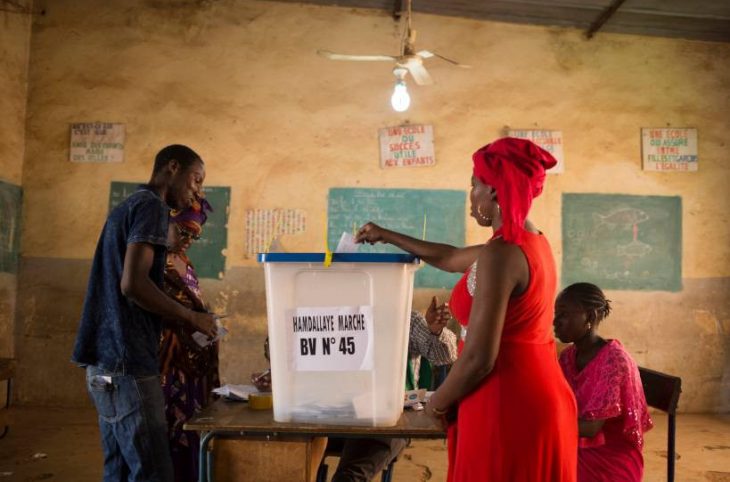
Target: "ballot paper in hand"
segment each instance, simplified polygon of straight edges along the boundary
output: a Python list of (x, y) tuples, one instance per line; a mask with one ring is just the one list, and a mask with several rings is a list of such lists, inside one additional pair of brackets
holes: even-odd
[(192, 337), (197, 344), (202, 347), (205, 347), (216, 341), (217, 341), (224, 337), (228, 332), (228, 331), (222, 324), (219, 318), (216, 317), (216, 336), (210, 340), (206, 335), (201, 332), (196, 331), (192, 335)]
[(346, 232), (343, 232), (336, 249), (335, 252), (340, 253), (354, 253), (358, 252), (359, 248), (359, 244), (355, 242), (354, 236), (350, 233)]

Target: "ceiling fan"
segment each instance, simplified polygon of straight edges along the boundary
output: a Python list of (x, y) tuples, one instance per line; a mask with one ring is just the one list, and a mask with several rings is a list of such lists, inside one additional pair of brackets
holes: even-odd
[(333, 60), (360, 61), (390, 61), (396, 64), (393, 71), (399, 82), (404, 82), (406, 74), (410, 73), (417, 85), (429, 85), (434, 82), (424, 65), (424, 60), (432, 57), (436, 57), (462, 68), (472, 67), (427, 50), (415, 51), (416, 30), (411, 28), (411, 0), (406, 0), (405, 27), (401, 42), (401, 51), (399, 56), (385, 55), (353, 55), (336, 53), (326, 50), (317, 50), (318, 54), (326, 58)]

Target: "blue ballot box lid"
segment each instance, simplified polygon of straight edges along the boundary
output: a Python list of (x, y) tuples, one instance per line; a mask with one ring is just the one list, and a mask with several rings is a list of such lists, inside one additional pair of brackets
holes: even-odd
[[(420, 259), (413, 255), (396, 253), (332, 253), (332, 262), (378, 263), (393, 263), (416, 264), (420, 264)], [(276, 263), (307, 263), (311, 262), (320, 263), (325, 261), (325, 253), (259, 253), (256, 260), (261, 263), (273, 262)]]

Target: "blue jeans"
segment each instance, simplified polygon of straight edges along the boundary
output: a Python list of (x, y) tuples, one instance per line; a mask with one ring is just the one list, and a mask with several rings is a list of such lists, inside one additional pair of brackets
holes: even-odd
[(97, 410), (104, 457), (104, 482), (120, 482), (124, 481), (147, 482), (167, 482), (173, 480), (173, 471), (167, 435), (167, 426), (164, 413), (164, 401), (159, 376), (137, 377), (109, 372), (89, 365), (86, 370), (87, 388)]

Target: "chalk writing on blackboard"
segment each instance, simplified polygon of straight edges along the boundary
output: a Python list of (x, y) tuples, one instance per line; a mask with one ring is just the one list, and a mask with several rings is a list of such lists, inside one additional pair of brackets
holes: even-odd
[(655, 290), (678, 291), (681, 287), (681, 197), (590, 194), (564, 194), (562, 214), (563, 254), (562, 282), (564, 286), (579, 281), (593, 282), (606, 289)]
[[(335, 248), (343, 232), (351, 232), (366, 222), (372, 221), (384, 227), (421, 239), (458, 246), (464, 246), (465, 230), (465, 203), (466, 195), (464, 191), (448, 190), (350, 188), (333, 188), (329, 190), (328, 203), (328, 227), (327, 242), (330, 249)], [(459, 278), (460, 274), (447, 273), (426, 265), (416, 272), (415, 286), (433, 288), (451, 288)], [(402, 252), (391, 245), (377, 244), (372, 246), (362, 245), (360, 252)]]

